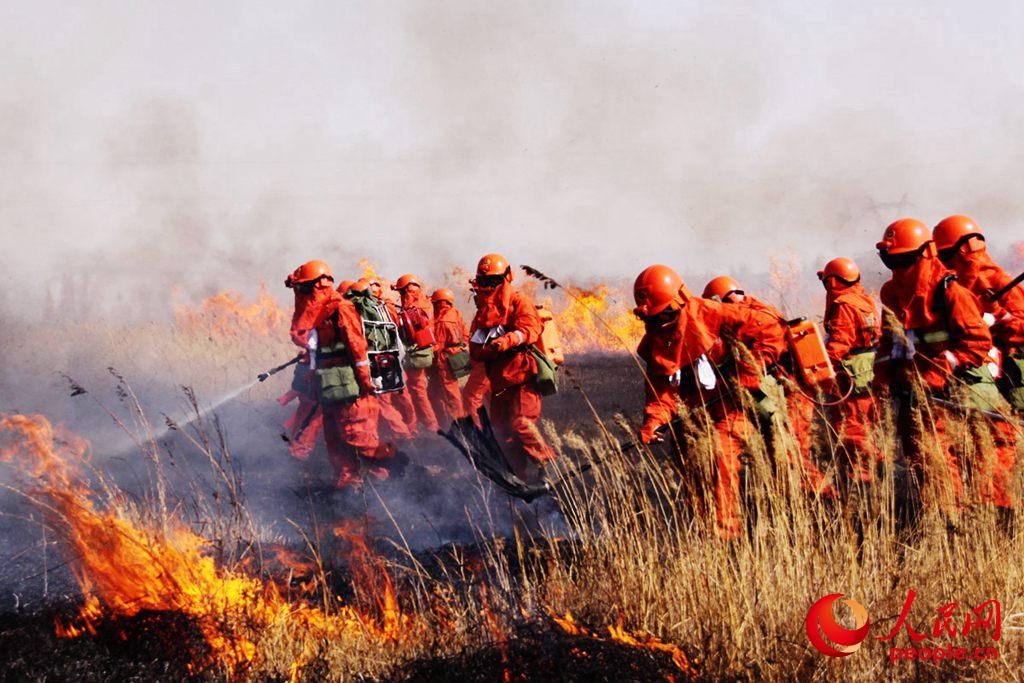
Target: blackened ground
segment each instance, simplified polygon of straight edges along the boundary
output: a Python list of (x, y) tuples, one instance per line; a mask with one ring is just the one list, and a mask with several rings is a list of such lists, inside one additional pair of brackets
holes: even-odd
[(97, 636), (72, 639), (58, 638), (53, 631), (58, 610), (69, 614), (73, 611), (68, 605), (64, 610), (48, 609), (36, 614), (0, 614), (0, 681), (73, 681), (90, 682), (123, 681), (180, 681), (189, 678), (188, 664), (203, 660), (207, 650), (202, 634), (187, 618), (175, 613), (141, 613), (134, 617), (107, 621), (99, 625)]
[[(423, 553), (452, 543), (469, 544), (491, 535), (506, 535), (514, 524), (558, 526), (561, 514), (549, 498), (529, 505), (510, 499), (488, 482), (479, 478), (461, 455), (438, 435), (423, 435), (406, 448), (410, 463), (403, 475), (383, 481), (369, 479), (361, 492), (337, 492), (330, 484), (330, 471), (322, 443), (307, 464), (289, 457), (281, 426), (295, 405), (279, 406), (272, 397), (287, 390), (290, 377), (283, 372), (269, 381), (261, 398), (246, 395), (217, 409), (235, 464), (241, 474), (246, 503), (265, 531), (263, 539), (301, 549), (303, 542), (287, 519), (305, 529), (329, 530), (332, 524), (358, 518), (372, 537), (387, 537)], [(21, 496), (0, 491), (0, 613), (18, 610), (39, 611), (55, 599), (76, 594), (76, 586), (52, 534), (45, 534), (36, 509)], [(544, 400), (544, 416), (562, 433), (571, 430), (590, 435), (598, 433), (588, 401), (605, 421), (622, 412), (635, 421), (642, 399), (642, 382), (633, 360), (624, 354), (570, 357), (562, 372), (560, 393)], [(111, 473), (126, 491), (139, 496), (149, 483), (147, 460), (130, 441), (119, 446), (110, 434), (111, 419), (91, 401), (94, 396), (116, 407), (112, 389), (94, 380), (88, 396), (70, 397), (63, 383), (54, 383), (48, 414), (89, 440), (102, 431), (106, 435), (94, 441), (94, 462), (100, 470)], [(172, 480), (171, 490), (182, 495), (183, 509), (188, 509), (186, 496), (197, 483), (208, 495), (216, 486), (205, 458), (174, 432), (160, 443), (173, 455), (165, 469)], [(152, 421), (159, 426), (161, 413), (180, 414), (183, 401), (153, 379), (143, 383), (131, 378)], [(209, 399), (200, 387), (195, 388), (201, 404)], [(563, 457), (579, 457), (567, 451)]]
[(685, 676), (674, 664), (669, 654), (593, 638), (567, 634), (547, 625), (532, 622), (518, 626), (513, 639), (450, 657), (416, 661), (396, 674), (391, 680), (412, 683), (430, 683), (443, 680), (488, 682), (501, 680), (539, 682), (549, 681), (572, 682), (617, 683), (683, 680)]
[[(150, 613), (104, 622), (96, 636), (62, 640), (54, 635), (54, 612), (49, 611), (36, 615), (0, 615), (0, 682), (43, 681), (148, 681), (217, 680), (221, 678), (214, 670), (191, 675), (188, 667), (204, 660), (207, 651), (201, 634), (189, 620), (176, 613)], [(480, 681), (638, 682), (684, 680), (685, 676), (675, 666), (669, 654), (608, 641), (564, 633), (551, 623), (534, 621), (518, 624), (512, 637), (501, 643), (493, 643), (448, 657), (417, 660), (392, 673), (386, 680), (395, 682)], [(322, 662), (312, 661), (303, 670), (303, 680), (320, 680), (330, 675)]]

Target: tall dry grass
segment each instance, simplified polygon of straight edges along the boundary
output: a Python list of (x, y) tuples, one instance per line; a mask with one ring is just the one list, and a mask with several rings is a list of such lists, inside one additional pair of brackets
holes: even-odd
[[(714, 442), (709, 417), (700, 412), (687, 416), (684, 437), (675, 453), (618, 447), (612, 435), (621, 425), (598, 423), (599, 439), (545, 427), (550, 441), (562, 454), (551, 475), (568, 475), (557, 493), (565, 524), (553, 529), (529, 520), (529, 510), (520, 509), (523, 522), (512, 537), (496, 537), (486, 517), (467, 520), (479, 529), (479, 544), (472, 548), (447, 548), (431, 557), (416, 554), (398, 540), (376, 567), (393, 581), (408, 633), (384, 637), (370, 624), (387, 619), (372, 586), (349, 583), (327, 555), (327, 529), (303, 528), (300, 553), (313, 568), (314, 594), (288, 598), (330, 615), (343, 603), (357, 606), (369, 626), (337, 633), (311, 622), (276, 619), (249, 633), (256, 648), (250, 660), (230, 675), (251, 679), (340, 680), (390, 678), (418, 659), (502, 646), (524, 619), (548, 622), (548, 615), (569, 613), (595, 630), (617, 623), (682, 646), (704, 679), (830, 680), (842, 678), (1018, 680), (1022, 651), (1016, 615), (1024, 612), (1024, 577), (1018, 512), (1011, 521), (974, 499), (955, 512), (925, 506), (911, 524), (905, 518), (904, 471), (891, 412), (886, 411), (873, 436), (887, 457), (876, 483), (852, 486), (838, 502), (808, 495), (787, 452), (796, 440), (783, 420), (768, 439), (752, 438), (744, 476), (744, 533), (738, 541), (722, 541), (713, 522)], [(186, 441), (207, 460), (217, 489), (182, 490), (160, 471), (165, 452), (147, 450), (153, 469), (151, 493), (141, 499), (126, 497), (105, 482), (106, 503), (114, 513), (142, 524), (156, 536), (176, 519), (203, 534), (223, 571), (245, 573), (272, 581), (267, 548), (282, 540), (253, 523), (223, 434), (215, 421), (203, 417), (188, 428)], [(1001, 601), (1003, 626), (997, 662), (888, 662), (889, 645), (912, 646), (904, 631), (891, 643), (875, 640), (894, 626), (910, 589), (918, 595), (910, 619), (915, 629), (930, 631), (939, 607), (957, 601), (959, 618), (989, 598)], [(828, 593), (845, 593), (867, 606), (873, 627), (863, 649), (843, 659), (826, 658), (811, 647), (803, 629), (809, 604)], [(169, 363), (196, 356), (208, 344), (211, 367), (222, 343), (193, 337), (147, 352)], [(966, 422), (954, 420), (952, 431), (970, 458), (985, 454)], [(821, 420), (822, 465), (838, 477), (832, 427)], [(989, 634), (977, 632), (968, 636), (933, 640), (933, 644), (993, 645)], [(274, 358), (279, 345), (267, 346), (250, 359), (256, 369)], [(143, 410), (136, 400), (134, 424), (146, 424)], [(216, 678), (229, 673), (215, 664), (207, 673)]]

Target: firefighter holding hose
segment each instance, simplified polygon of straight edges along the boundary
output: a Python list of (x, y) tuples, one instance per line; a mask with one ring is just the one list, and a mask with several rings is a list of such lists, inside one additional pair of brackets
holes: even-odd
[[(324, 262), (315, 261), (302, 265), (286, 282), (286, 286), (297, 289), (305, 304), (297, 313), (292, 332), (292, 341), (309, 351), (315, 386), (323, 417), (323, 428), (329, 459), (335, 472), (335, 484), (339, 489), (361, 484), (360, 458), (376, 461), (389, 459), (395, 455), (393, 446), (380, 444), (377, 433), (378, 407), (370, 374), (366, 340), (363, 333), (362, 322), (353, 304), (334, 289), (331, 271)], [(386, 470), (377, 475), (386, 478)]]

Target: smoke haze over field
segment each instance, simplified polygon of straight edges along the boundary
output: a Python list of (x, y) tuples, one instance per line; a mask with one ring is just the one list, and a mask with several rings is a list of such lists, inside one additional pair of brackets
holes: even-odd
[(628, 277), (652, 261), (676, 264), (685, 274), (715, 270), (764, 271), (764, 254), (792, 249), (812, 267), (834, 254), (866, 255), (886, 222), (906, 213), (932, 222), (951, 212), (971, 213), (988, 229), (997, 252), (1022, 236), (1024, 160), (1024, 10), (1018, 3), (849, 3), (803, 2), (639, 3), (306, 2), (302, 3), (104, 3), (6, 2), (0, 8), (0, 221), (3, 306), (9, 313), (37, 309), (47, 293), (60, 297), (67, 313), (95, 305), (149, 317), (173, 283), (196, 295), (233, 287), (252, 292), (260, 279), (276, 286), (298, 262), (321, 255), (343, 273), (365, 255), (390, 273), (413, 270), (430, 276), (496, 248), (557, 275)]

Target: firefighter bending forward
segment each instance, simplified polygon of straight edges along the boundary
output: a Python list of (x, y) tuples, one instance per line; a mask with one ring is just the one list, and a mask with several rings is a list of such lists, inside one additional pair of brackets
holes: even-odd
[(491, 392), (490, 400), (491, 418), (496, 435), (500, 439), (509, 464), (515, 474), (525, 480), (555, 456), (539, 432), (537, 424), (542, 408), (541, 396), (536, 387), (537, 363), (527, 347), (539, 341), (543, 328), (543, 323), (534, 305), (527, 296), (512, 288), (512, 270), (506, 259), (498, 254), (489, 254), (480, 259), (473, 284), (477, 309), (471, 325), (470, 353), (473, 360), (485, 365)]
[[(641, 439), (645, 444), (663, 441), (662, 428), (674, 419), (680, 403), (691, 410), (707, 409), (717, 434), (715, 495), (717, 533), (725, 539), (735, 539), (741, 534), (739, 479), (742, 466), (740, 458), (756, 428), (745, 410), (739, 397), (741, 388), (756, 395), (760, 392), (766, 369), (777, 361), (776, 346), (755, 332), (758, 326), (751, 323), (751, 308), (744, 306), (730, 305), (693, 296), (673, 269), (663, 265), (653, 265), (641, 272), (634, 283), (635, 313), (645, 323), (645, 333), (636, 352), (647, 364), (644, 415)], [(725, 375), (720, 374), (709, 355), (718, 354), (723, 344), (725, 353), (735, 358)]]

